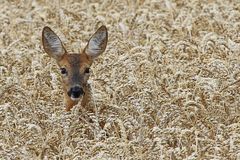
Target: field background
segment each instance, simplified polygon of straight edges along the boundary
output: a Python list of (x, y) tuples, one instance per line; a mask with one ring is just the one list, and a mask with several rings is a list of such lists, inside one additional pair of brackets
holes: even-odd
[[(156, 159), (230, 159), (240, 159), (240, 4), (238, 0), (149, 0), (127, 1), (105, 0), (101, 2), (84, 0), (79, 2), (71, 0), (54, 1), (40, 0), (10, 1), (0, 0), (0, 155), (1, 159), (133, 159), (151, 160)], [(69, 52), (80, 52), (85, 46), (87, 41), (97, 28), (103, 24), (107, 26), (109, 33), (109, 42), (106, 50), (94, 63), (91, 69), (91, 77), (89, 81), (92, 87), (92, 95), (94, 100), (90, 103), (93, 110), (83, 109), (78, 105), (69, 113), (65, 113), (59, 69), (54, 60), (50, 59), (43, 50), (41, 42), (41, 32), (44, 26), (49, 26), (59, 35)]]

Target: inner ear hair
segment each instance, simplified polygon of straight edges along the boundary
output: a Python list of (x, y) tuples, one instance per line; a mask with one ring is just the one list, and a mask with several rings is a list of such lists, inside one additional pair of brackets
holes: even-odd
[(95, 58), (105, 51), (107, 44), (108, 39), (108, 35), (107, 28), (105, 26), (101, 26), (92, 36), (89, 40), (87, 45), (85, 49), (85, 53), (90, 57), (93, 59)]
[(62, 57), (66, 52), (66, 51), (60, 39), (51, 29), (52, 28), (50, 28), (46, 26), (46, 27), (43, 28), (42, 35), (43, 47), (45, 51), (46, 52), (52, 57), (58, 60), (62, 58)]

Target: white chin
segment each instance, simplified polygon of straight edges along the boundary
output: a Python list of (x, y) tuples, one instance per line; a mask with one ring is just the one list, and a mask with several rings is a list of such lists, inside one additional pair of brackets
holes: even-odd
[(71, 97), (71, 100), (75, 101), (79, 101), (81, 99), (79, 98), (75, 98)]

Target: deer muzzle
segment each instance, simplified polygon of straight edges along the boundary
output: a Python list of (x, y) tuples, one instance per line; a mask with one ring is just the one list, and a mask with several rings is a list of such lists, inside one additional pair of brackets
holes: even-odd
[(79, 98), (85, 94), (83, 88), (82, 87), (77, 85), (78, 86), (75, 86), (71, 87), (67, 94), (68, 94), (69, 97), (73, 100), (79, 100)]

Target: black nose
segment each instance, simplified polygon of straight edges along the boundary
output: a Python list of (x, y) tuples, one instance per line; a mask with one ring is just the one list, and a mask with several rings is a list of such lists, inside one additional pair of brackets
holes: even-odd
[(79, 98), (82, 94), (83, 96), (84, 92), (82, 88), (78, 86), (74, 86), (76, 87), (72, 87), (70, 90), (70, 95), (74, 98)]

